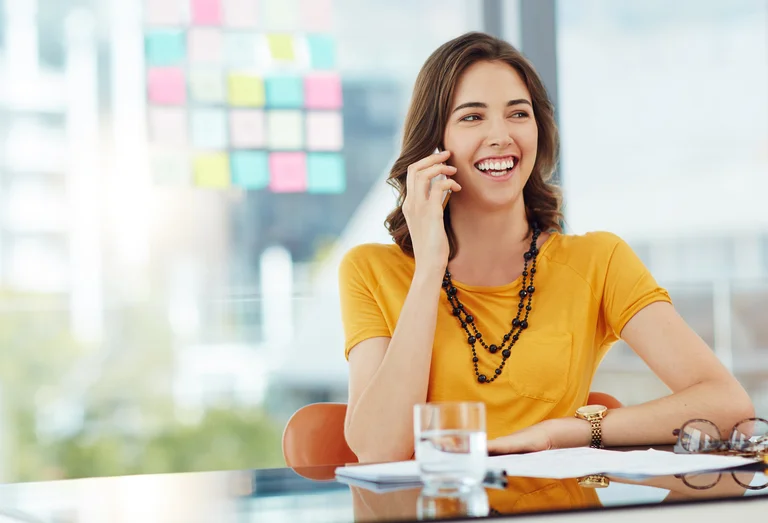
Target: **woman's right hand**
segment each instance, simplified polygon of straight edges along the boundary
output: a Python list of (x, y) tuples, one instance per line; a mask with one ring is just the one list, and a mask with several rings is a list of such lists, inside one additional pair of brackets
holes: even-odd
[[(440, 271), (441, 275), (447, 265), (449, 250), (449, 246), (443, 220), (442, 194), (446, 189), (455, 192), (462, 190), (460, 185), (449, 177), (456, 173), (456, 168), (445, 163), (450, 156), (450, 151), (444, 151), (429, 156), (409, 166), (406, 179), (407, 193), (402, 208), (411, 238), (417, 270)], [(443, 180), (435, 180), (430, 189), (430, 181), (442, 173), (448, 177)]]

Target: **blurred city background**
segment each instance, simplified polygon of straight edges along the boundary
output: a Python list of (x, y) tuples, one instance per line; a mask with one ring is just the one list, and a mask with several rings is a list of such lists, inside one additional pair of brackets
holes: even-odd
[[(762, 0), (269, 0), (0, 0), (0, 482), (142, 473), (282, 466), (280, 438), (285, 421), (297, 408), (315, 401), (346, 401), (346, 366), (338, 305), (336, 269), (343, 252), (359, 242), (390, 242), (382, 223), (395, 201), (385, 176), (398, 153), (401, 127), (416, 73), (431, 51), (447, 40), (473, 29), (504, 36), (534, 60), (555, 100), (562, 137), (561, 179), (569, 231), (610, 230), (625, 237), (671, 294), (679, 310), (746, 387), (762, 416), (768, 415), (768, 51), (768, 1)], [(627, 347), (618, 343), (603, 363), (593, 386), (633, 405), (662, 395), (668, 391)]]

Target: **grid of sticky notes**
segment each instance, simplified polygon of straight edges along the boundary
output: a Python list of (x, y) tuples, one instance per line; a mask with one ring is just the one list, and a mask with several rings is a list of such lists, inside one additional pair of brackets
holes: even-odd
[(149, 139), (154, 180), (163, 185), (193, 185), (216, 189), (239, 188), (277, 192), (343, 193), (347, 185), (343, 154), (342, 87), (337, 67), (337, 49), (332, 35), (332, 0), (144, 0), (146, 76)]

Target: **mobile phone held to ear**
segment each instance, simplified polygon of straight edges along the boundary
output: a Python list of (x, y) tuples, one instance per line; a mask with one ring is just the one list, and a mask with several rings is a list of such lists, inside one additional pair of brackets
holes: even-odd
[[(445, 190), (443, 192), (442, 203), (444, 209), (446, 207), (451, 192), (450, 190)], [(433, 183), (437, 180), (444, 180), (447, 178), (445, 174), (439, 174), (430, 180), (430, 190)], [(441, 152), (439, 148), (435, 148), (434, 154), (438, 154)]]

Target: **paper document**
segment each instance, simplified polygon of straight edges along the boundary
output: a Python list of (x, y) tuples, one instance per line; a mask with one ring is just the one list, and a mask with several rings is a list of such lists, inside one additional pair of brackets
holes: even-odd
[[(575, 478), (593, 474), (602, 474), (620, 476), (649, 476), (693, 473), (734, 468), (756, 463), (754, 459), (729, 456), (703, 455), (686, 455), (654, 450), (624, 452), (586, 448), (562, 449), (523, 454), (487, 457), (488, 470), (505, 471), (509, 477), (530, 477), (560, 479)], [(335, 470), (337, 476), (382, 484), (414, 483), (419, 481), (418, 463), (413, 461), (340, 467)]]
[(733, 468), (756, 463), (753, 459), (730, 456), (677, 454), (671, 452), (651, 450), (627, 452), (584, 448), (562, 449), (526, 454), (488, 457), (488, 467), (504, 468), (509, 476), (536, 477), (559, 479), (574, 478), (594, 474), (619, 475), (636, 475), (651, 476), (694, 473)]

